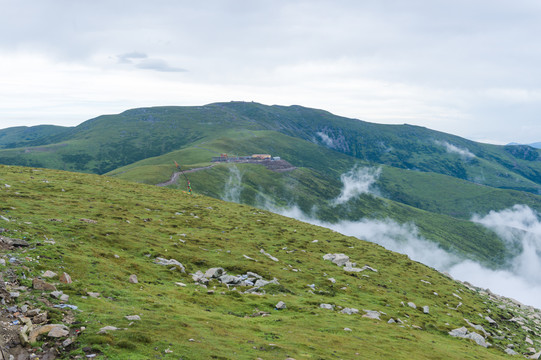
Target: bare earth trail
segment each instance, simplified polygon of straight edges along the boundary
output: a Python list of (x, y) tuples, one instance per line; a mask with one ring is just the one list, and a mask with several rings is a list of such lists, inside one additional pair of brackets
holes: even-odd
[[(253, 163), (263, 165), (272, 171), (277, 172), (286, 172), (291, 171), (297, 169), (288, 162), (284, 160), (248, 160), (246, 161), (234, 161), (237, 163)], [(191, 173), (212, 168), (219, 164), (213, 164), (211, 165), (192, 169), (181, 172), (174, 172), (169, 180), (165, 182), (157, 184), (155, 185), (162, 187), (170, 185), (177, 183), (178, 180), (182, 173)]]
[(182, 172), (174, 172), (170, 179), (168, 181), (161, 183), (155, 185), (158, 186), (162, 187), (174, 184), (178, 181), (178, 179), (182, 173), (192, 173), (198, 171), (209, 169), (215, 166), (217, 164), (213, 164), (205, 167), (196, 168), (188, 170), (186, 170)]

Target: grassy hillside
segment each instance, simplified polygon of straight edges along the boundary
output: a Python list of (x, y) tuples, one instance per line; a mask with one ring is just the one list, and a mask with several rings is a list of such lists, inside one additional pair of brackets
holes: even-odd
[[(193, 189), (200, 194), (265, 208), (269, 206), (278, 207), (298, 206), (304, 212), (324, 221), (335, 222), (342, 220), (356, 221), (362, 218), (380, 219), (391, 218), (400, 223), (413, 223), (417, 225), (422, 236), (461, 256), (479, 261), (490, 267), (504, 267), (513, 250), (505, 247), (500, 239), (484, 228), (468, 221), (473, 213), (485, 214), (489, 211), (510, 207), (517, 203), (529, 204), (532, 208), (541, 210), (541, 197), (528, 193), (497, 189), (434, 173), (425, 173), (383, 166), (380, 178), (375, 184), (376, 190), (392, 201), (367, 195), (358, 197), (342, 205), (334, 205), (332, 200), (339, 196), (343, 185), (338, 177), (355, 166), (373, 167), (349, 156), (326, 149), (309, 142), (268, 131), (253, 131), (235, 137), (227, 136), (193, 148), (188, 148), (157, 157), (148, 159), (117, 169), (108, 175), (128, 180), (154, 184), (167, 180), (175, 169), (174, 161), (181, 163), (185, 169), (210, 166), (208, 160), (217, 153), (249, 154), (264, 152), (282, 156), (296, 166), (303, 165), (293, 172), (275, 173), (260, 165), (250, 164), (219, 164), (204, 170), (188, 174)], [(182, 177), (174, 188), (186, 190), (185, 181)], [(228, 194), (232, 187), (237, 187), (237, 197), (233, 199)]]
[[(26, 301), (30, 308), (39, 307), (49, 311), (49, 322), (62, 322), (71, 328), (75, 343), (62, 350), (65, 356), (100, 354), (111, 359), (210, 359), (360, 358), (427, 359), (505, 359), (504, 349), (513, 342), (516, 352), (527, 352), (526, 335), (539, 344), (538, 328), (523, 311), (509, 304), (504, 305), (429, 268), (379, 246), (243, 205), (231, 204), (200, 195), (191, 196), (175, 190), (122, 181), (114, 178), (30, 168), (0, 166), (0, 225), (5, 229), (1, 236), (26, 239), (31, 246), (3, 254), (7, 267), (1, 267), (9, 286), (31, 286), (32, 279), (41, 276), (45, 270), (70, 273), (72, 284), (59, 284), (57, 278), (47, 279), (69, 296), (68, 304), (79, 306), (77, 311), (52, 307), (58, 302), (45, 291), (19, 288), (20, 296), (14, 301), (21, 306)], [(228, 285), (212, 279), (205, 287), (195, 282), (191, 274), (219, 266), (234, 276), (253, 272), (268, 280), (276, 278), (277, 284), (266, 285), (253, 294), (244, 292), (252, 286)], [(464, 320), (487, 329), (487, 340), (494, 345), (486, 349), (469, 340), (453, 338), (446, 332), (464, 326), (479, 333)], [(360, 267), (367, 265), (378, 271), (348, 272), (322, 257), (328, 253), (345, 253)], [(185, 268), (185, 274), (176, 267), (158, 265), (153, 261), (158, 257), (178, 260)], [(121, 329), (98, 335), (99, 329), (108, 324)], [(363, 317), (365, 310), (378, 311), (380, 320)], [(507, 320), (520, 315), (529, 329)], [(344, 308), (358, 308), (359, 314), (349, 315), (339, 312)], [(125, 320), (126, 315), (140, 315), (141, 321)], [(274, 309), (279, 300), (286, 304), (285, 310)], [(488, 316), (504, 327), (491, 325), (484, 316)], [(131, 274), (137, 275), (138, 283), (127, 282)], [(319, 304), (331, 304), (335, 310), (322, 309)], [(43, 349), (55, 340), (41, 341)], [(417, 304), (417, 310), (407, 305), (408, 301)], [(101, 294), (96, 298), (89, 296), (88, 292)], [(262, 250), (278, 259), (274, 262)], [(423, 312), (422, 306), (429, 306), (428, 314)], [(387, 323), (391, 318), (401, 323)]]

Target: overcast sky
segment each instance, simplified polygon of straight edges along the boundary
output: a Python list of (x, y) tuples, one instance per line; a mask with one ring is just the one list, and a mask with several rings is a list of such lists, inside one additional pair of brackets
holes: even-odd
[(324, 109), (339, 115), (380, 123), (415, 124), (477, 140), (503, 144), (513, 141), (525, 143), (541, 141), (541, 39), (541, 2), (521, 0), (506, 1), (488, 0), (331, 1), (229, 0), (188, 1), (40, 0), (0, 0), (0, 128), (23, 125), (52, 124), (72, 126), (102, 114), (117, 113), (136, 107), (163, 105), (200, 105), (220, 101), (256, 101), (264, 104), (297, 105)]

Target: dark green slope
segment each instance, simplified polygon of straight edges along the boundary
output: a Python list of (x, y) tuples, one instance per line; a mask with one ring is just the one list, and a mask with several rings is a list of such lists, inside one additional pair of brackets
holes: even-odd
[[(365, 161), (390, 165), (395, 167), (439, 173), (494, 187), (514, 189), (538, 193), (541, 188), (541, 171), (540, 150), (525, 146), (497, 146), (478, 143), (455, 136), (411, 125), (380, 125), (333, 115), (325, 111), (295, 106), (267, 106), (255, 103), (233, 102), (194, 107), (161, 107), (134, 109), (115, 115), (100, 116), (53, 137), (58, 143), (64, 146), (55, 148), (49, 139), (32, 143), (39, 149), (26, 148), (0, 151), (0, 163), (29, 165), (97, 173), (101, 174), (145, 158), (161, 155), (190, 145), (195, 142), (218, 138), (226, 132), (246, 130), (271, 130), (313, 142)], [(447, 150), (446, 145), (476, 155), (468, 158)]]
[(40, 125), (38, 126), (29, 127), (23, 126), (4, 129), (0, 129), (0, 149), (16, 148), (26, 146), (36, 146), (53, 143), (58, 140), (58, 136), (64, 134), (69, 131), (69, 128), (60, 126), (48, 125)]

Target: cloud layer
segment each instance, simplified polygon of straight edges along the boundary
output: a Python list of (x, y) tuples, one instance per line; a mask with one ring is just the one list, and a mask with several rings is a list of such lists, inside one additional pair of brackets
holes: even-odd
[(376, 122), (417, 124), (475, 139), (528, 143), (537, 141), (541, 128), (536, 115), (541, 111), (541, 55), (536, 34), (541, 31), (541, 7), (537, 2), (522, 0), (512, 2), (458, 1), (451, 3), (417, 0), (406, 3), (396, 0), (382, 2), (283, 0), (268, 2), (238, 1), (233, 3), (213, 0), (203, 2), (163, 0), (153, 2), (134, 0), (127, 6), (119, 0), (93, 2), (40, 0), (22, 2), (2, 1), (0, 32), (10, 35), (0, 37), (0, 98), (0, 126), (64, 121), (73, 125), (99, 114), (122, 111), (130, 107), (156, 105), (198, 105), (216, 101), (241, 100), (283, 105), (296, 104), (325, 109), (337, 114)]

